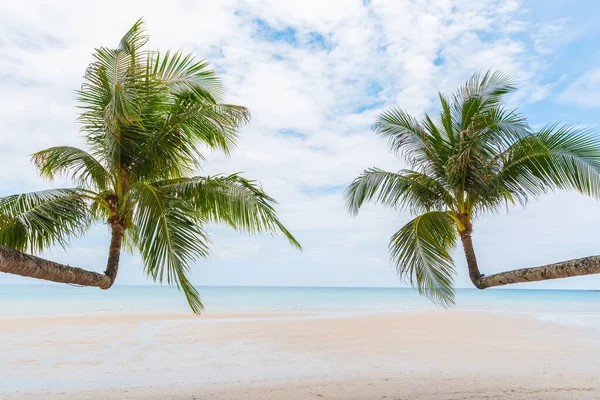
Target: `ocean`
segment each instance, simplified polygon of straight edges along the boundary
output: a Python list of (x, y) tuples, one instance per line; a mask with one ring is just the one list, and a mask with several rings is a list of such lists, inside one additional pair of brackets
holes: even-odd
[[(482, 291), (471, 289), (457, 289), (457, 305), (448, 310), (435, 306), (411, 288), (356, 288), (310, 287), (234, 287), (212, 286), (198, 287), (207, 313), (287, 313), (302, 312), (314, 315), (347, 315), (386, 312), (412, 312), (437, 310), (441, 312), (464, 311), (480, 311), (527, 315), (541, 319), (570, 325), (600, 328), (600, 291), (555, 290), (489, 289)], [(48, 316), (116, 313), (191, 313), (183, 295), (175, 289), (165, 286), (116, 286), (105, 292), (96, 288), (83, 288), (64, 285), (41, 285), (0, 285), (0, 317), (19, 316)]]

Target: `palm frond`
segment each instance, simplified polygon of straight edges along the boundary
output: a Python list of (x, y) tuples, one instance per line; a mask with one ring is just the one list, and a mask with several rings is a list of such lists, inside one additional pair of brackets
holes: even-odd
[(154, 75), (162, 82), (166, 84), (172, 94), (179, 96), (184, 96), (192, 94), (209, 103), (216, 103), (220, 101), (224, 93), (224, 88), (220, 79), (217, 75), (214, 70), (210, 69), (209, 63), (204, 60), (196, 61), (194, 57), (190, 54), (185, 54), (180, 51), (172, 52), (168, 51), (164, 53), (157, 52), (152, 58), (150, 67)]
[[(517, 116), (517, 112), (505, 112), (501, 102), (505, 95), (516, 90), (514, 83), (509, 76), (499, 71), (489, 70), (482, 76), (478, 73), (473, 74), (471, 78), (453, 95), (450, 107), (454, 131), (459, 132), (463, 135), (469, 135), (477, 136), (482, 132), (488, 131), (498, 119), (493, 117), (500, 115)], [(508, 126), (499, 132), (506, 133), (513, 132)], [(518, 122), (525, 122), (521, 117)], [(492, 132), (498, 131), (497, 126)], [(480, 142), (485, 143), (485, 139)]]
[(237, 132), (242, 125), (249, 121), (250, 115), (247, 108), (228, 104), (201, 104), (192, 99), (185, 99), (177, 102), (175, 108), (169, 111), (172, 116), (165, 128), (165, 134), (172, 134), (174, 130), (178, 130), (185, 135), (190, 144), (208, 146), (209, 149), (222, 151), (229, 155), (237, 143), (238, 136)]
[(191, 202), (203, 218), (212, 222), (225, 224), (239, 231), (254, 234), (282, 234), (292, 246), (301, 249), (301, 245), (287, 229), (279, 219), (274, 207), (277, 203), (273, 198), (269, 197), (255, 181), (248, 180), (237, 174), (222, 176), (185, 178), (163, 181), (155, 183), (158, 188), (171, 196)]
[(424, 295), (437, 304), (447, 306), (454, 304), (455, 291), (453, 287), (454, 279), (454, 265), (450, 253), (456, 244), (457, 236), (456, 228), (449, 215), (442, 211), (433, 211), (419, 215), (408, 223), (392, 236), (389, 246), (391, 259), (396, 266), (400, 277), (409, 279), (410, 283), (418, 288), (420, 294)]
[(530, 134), (530, 128), (525, 117), (515, 110), (509, 110), (501, 106), (497, 106), (479, 114), (473, 124), (472, 129), (477, 132), (477, 143), (481, 148), (485, 148), (490, 154), (497, 153), (499, 148), (505, 148), (511, 145)]
[(428, 139), (428, 135), (425, 130), (414, 117), (402, 110), (397, 108), (393, 108), (386, 111), (379, 116), (373, 127), (375, 133), (387, 139), (391, 150), (396, 153), (403, 155), (412, 166), (416, 166), (421, 162), (427, 159), (426, 154), (426, 148)]
[(91, 155), (83, 150), (74, 147), (66, 146), (59, 146), (46, 149), (36, 153), (32, 156), (32, 160), (38, 169), (41, 176), (52, 180), (58, 175), (69, 173), (72, 180), (78, 185), (83, 186), (90, 185), (99, 190), (105, 190), (110, 180), (109, 172), (105, 170), (102, 164)]
[(206, 257), (209, 253), (210, 240), (201, 228), (202, 220), (189, 202), (176, 198), (149, 184), (135, 183), (130, 190), (127, 197), (135, 204), (132, 218), (134, 225), (130, 234), (130, 240), (140, 251), (146, 272), (156, 281), (161, 282), (166, 281), (170, 285), (175, 285), (184, 292), (192, 309), (197, 313), (201, 312), (203, 308), (198, 293), (188, 281), (187, 276), (191, 266), (198, 260)]
[(544, 128), (538, 132), (514, 144), (504, 153), (500, 155), (503, 159), (503, 167), (498, 177), (510, 191), (525, 196), (529, 194), (535, 196), (554, 189), (573, 189), (590, 196), (600, 198), (600, 139), (588, 130), (565, 125), (552, 125)]
[(103, 82), (106, 86), (101, 89), (109, 91), (111, 97), (109, 103), (103, 108), (104, 122), (109, 129), (114, 133), (119, 133), (119, 124), (127, 125), (131, 125), (140, 121), (140, 107), (137, 103), (139, 96), (139, 86), (131, 70), (135, 68), (133, 57), (128, 52), (118, 49), (100, 48), (96, 50), (95, 58), (96, 60), (95, 65), (98, 70), (98, 73), (105, 76), (105, 81)]
[(408, 170), (403, 170), (398, 173), (387, 172), (376, 168), (371, 168), (364, 171), (346, 190), (345, 194), (346, 206), (351, 214), (356, 215), (365, 201), (373, 201), (395, 209), (402, 209), (406, 208), (415, 213), (424, 212), (444, 208), (452, 208), (454, 201), (452, 195), (436, 180), (420, 172)]
[(455, 96), (458, 103), (468, 103), (468, 99), (477, 98), (483, 103), (490, 105), (497, 104), (502, 98), (505, 95), (516, 91), (517, 87), (514, 80), (507, 74), (501, 71), (488, 70), (483, 76), (477, 72), (472, 75), (462, 87), (460, 87)]
[(237, 143), (239, 128), (250, 119), (249, 113), (246, 107), (208, 102), (194, 95), (177, 97), (165, 107), (164, 114), (154, 122), (145, 121), (145, 139), (142, 147), (140, 146), (131, 169), (142, 178), (155, 179), (167, 179), (188, 175), (199, 167), (200, 163), (204, 158), (201, 150), (205, 149), (223, 151), (228, 156)]
[(195, 314), (201, 314), (204, 310), (204, 306), (201, 300), (200, 295), (198, 291), (188, 279), (185, 273), (178, 271), (178, 286), (184, 294), (189, 305), (192, 310)]
[(134, 55), (139, 52), (148, 41), (149, 39), (145, 32), (144, 23), (143, 18), (139, 18), (133, 25), (126, 33), (122, 38), (119, 43), (118, 49), (126, 52), (132, 55)]
[(120, 156), (124, 149), (131, 151), (135, 146), (135, 138), (130, 137), (124, 131), (133, 127), (139, 129), (143, 123), (142, 113), (148, 100), (152, 96), (147, 89), (151, 86), (152, 80), (148, 75), (146, 66), (149, 53), (142, 50), (148, 39), (144, 32), (142, 20), (138, 20), (130, 30), (124, 35), (116, 49), (103, 47), (97, 48), (94, 54), (94, 62), (89, 65), (85, 75), (85, 80), (78, 92), (79, 107), (82, 111), (79, 120), (94, 154), (102, 154), (107, 161), (118, 164)]
[(450, 100), (443, 93), (439, 92), (438, 95), (439, 100), (442, 107), (439, 116), (439, 120), (443, 127), (449, 142), (452, 146), (456, 145), (456, 142), (459, 131), (455, 131), (452, 115), (452, 112), (450, 104)]
[(64, 247), (69, 243), (70, 238), (84, 234), (92, 223), (87, 204), (78, 189), (53, 189), (42, 191), (8, 196), (0, 199), (0, 243), (20, 251), (38, 253), (51, 246), (57, 244)]

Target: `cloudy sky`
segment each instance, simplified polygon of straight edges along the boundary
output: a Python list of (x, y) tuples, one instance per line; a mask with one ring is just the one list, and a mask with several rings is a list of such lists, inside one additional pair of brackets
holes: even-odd
[[(400, 284), (388, 261), (387, 244), (390, 236), (411, 217), (376, 206), (368, 206), (354, 219), (345, 212), (342, 191), (364, 168), (374, 166), (397, 171), (401, 162), (387, 152), (385, 142), (373, 135), (369, 126), (384, 108), (397, 105), (416, 114), (436, 109), (436, 90), (450, 92), (476, 70), (501, 69), (515, 76), (522, 88), (510, 101), (529, 117), (533, 127), (559, 121), (594, 127), (600, 133), (600, 55), (598, 49), (600, 6), (594, 1), (530, 0), (422, 0), (360, 0), (86, 1), (1, 1), (0, 6), (0, 195), (64, 186), (66, 182), (43, 182), (29, 161), (28, 154), (53, 145), (80, 145), (74, 96), (95, 46), (116, 46), (120, 37), (140, 16), (145, 19), (154, 49), (183, 49), (210, 61), (226, 81), (229, 102), (249, 106), (253, 119), (242, 131), (238, 150), (229, 159), (219, 154), (210, 154), (201, 174), (240, 172), (261, 182), (266, 190), (280, 202), (279, 215), (306, 248), (303, 253), (291, 249), (283, 239), (244, 236), (216, 226), (209, 229), (216, 246), (211, 257), (195, 266), (192, 283), (210, 285), (396, 286)], [(600, 253), (600, 203), (575, 194), (555, 193), (520, 208), (477, 221), (473, 237), (484, 274)], [(55, 260), (100, 271), (104, 269), (109, 237), (106, 226), (98, 226), (84, 239), (75, 241), (69, 251), (55, 250), (43, 254)], [(126, 256), (120, 269), (119, 284), (147, 284), (139, 258)], [(554, 288), (599, 288), (600, 277), (583, 277), (520, 286)], [(456, 251), (457, 287), (470, 287), (462, 252)], [(2, 274), (0, 283), (32, 283), (34, 281)]]

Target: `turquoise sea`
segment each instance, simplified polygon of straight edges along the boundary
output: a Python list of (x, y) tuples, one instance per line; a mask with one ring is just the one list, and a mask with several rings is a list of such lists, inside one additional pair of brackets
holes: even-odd
[[(430, 310), (446, 311), (434, 305), (410, 288), (341, 288), (319, 287), (198, 287), (207, 312), (224, 312), (228, 313), (249, 312), (306, 312), (318, 315), (343, 315), (384, 312), (410, 312)], [(0, 317), (17, 316), (44, 316), (117, 313), (190, 313), (183, 295), (173, 288), (162, 286), (116, 286), (107, 291), (63, 285), (0, 285)], [(457, 289), (457, 305), (448, 311), (481, 311), (528, 315), (565, 324), (600, 328), (600, 291), (492, 289), (481, 291), (474, 289)]]

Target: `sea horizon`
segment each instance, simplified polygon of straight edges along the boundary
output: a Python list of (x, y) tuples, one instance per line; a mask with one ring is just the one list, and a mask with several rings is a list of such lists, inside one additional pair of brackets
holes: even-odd
[[(483, 291), (473, 288), (460, 288), (456, 290), (456, 304), (450, 308), (437, 307), (411, 287), (336, 287), (302, 286), (261, 286), (205, 285), (197, 287), (205, 307), (204, 314), (287, 314), (305, 317), (332, 317), (389, 313), (476, 311), (503, 314), (531, 316), (539, 320), (556, 322), (566, 325), (592, 328), (600, 332), (600, 292), (580, 289), (529, 289), (499, 288)], [(155, 314), (192, 315), (183, 295), (174, 287), (155, 285), (116, 285), (108, 291), (53, 284), (32, 284), (28, 285), (0, 285), (0, 317), (29, 317), (127, 314)]]
[[(416, 291), (418, 289), (408, 286), (335, 286), (325, 285), (321, 286), (313, 285), (234, 285), (205, 284), (199, 285), (193, 284), (197, 288), (209, 288), (213, 287), (232, 288), (305, 288), (358, 289), (403, 289)], [(569, 291), (600, 292), (600, 289), (566, 288), (526, 288), (507, 285), (487, 288), (483, 290), (472, 287), (455, 287), (456, 290), (470, 290), (478, 292), (505, 290), (511, 291), (515, 290), (532, 291)], [(48, 282), (42, 282), (40, 283), (16, 283), (4, 284), (0, 283), (0, 288), (12, 286), (42, 286), (63, 287), (67, 286), (74, 287), (80, 286), (60, 283)], [(115, 283), (111, 289), (117, 287), (159, 287), (163, 288), (176, 289), (175, 287), (171, 287), (167, 284), (162, 285), (158, 284), (125, 284)], [(98, 289), (92, 287), (91, 289)]]

